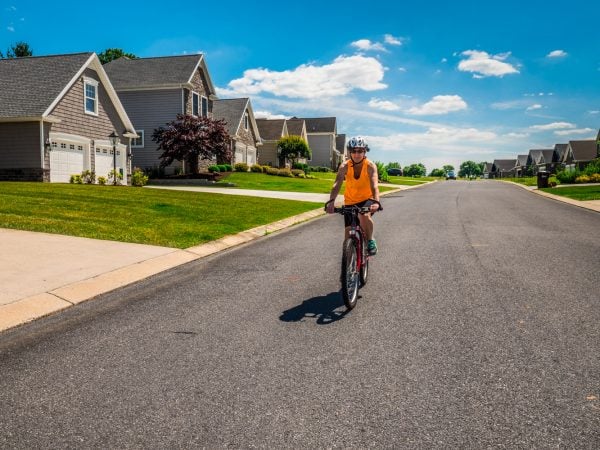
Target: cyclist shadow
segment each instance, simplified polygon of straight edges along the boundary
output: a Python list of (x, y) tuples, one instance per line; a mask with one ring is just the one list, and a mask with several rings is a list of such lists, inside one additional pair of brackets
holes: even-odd
[[(316, 323), (322, 325), (330, 324), (343, 318), (348, 312), (345, 308), (341, 293), (339, 292), (332, 292), (324, 296), (314, 297), (304, 301), (299, 305), (285, 311), (279, 317), (281, 321), (288, 322), (298, 322), (302, 321), (306, 318), (316, 318)], [(344, 310), (337, 310), (341, 307), (344, 307)]]

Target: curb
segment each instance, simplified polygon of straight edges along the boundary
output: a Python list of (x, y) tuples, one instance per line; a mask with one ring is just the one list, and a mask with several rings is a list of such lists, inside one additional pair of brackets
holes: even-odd
[[(115, 270), (57, 288), (45, 293), (38, 294), (24, 298), (8, 304), (0, 306), (0, 333), (46, 316), (50, 315), (114, 290), (142, 280), (159, 273), (173, 268), (217, 253), (230, 248), (240, 245), (281, 230), (325, 215), (324, 209), (320, 208), (268, 224), (263, 225), (232, 235), (225, 236), (217, 240), (182, 250), (177, 249), (172, 252), (119, 268)], [(383, 196), (405, 190), (423, 186), (403, 186), (380, 194)]]

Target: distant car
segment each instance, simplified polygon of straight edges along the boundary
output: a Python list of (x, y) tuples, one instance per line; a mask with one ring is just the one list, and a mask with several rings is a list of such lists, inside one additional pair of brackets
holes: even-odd
[(454, 171), (450, 171), (446, 173), (446, 180), (453, 179), (451, 180), (456, 180), (455, 172)]
[(402, 170), (399, 168), (388, 168), (387, 170), (387, 174), (390, 175), (398, 176), (402, 176)]

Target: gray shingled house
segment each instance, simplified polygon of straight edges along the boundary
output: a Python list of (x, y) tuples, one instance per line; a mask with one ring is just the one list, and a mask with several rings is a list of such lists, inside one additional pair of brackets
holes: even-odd
[(288, 136), (287, 121), (284, 119), (256, 119), (256, 121), (263, 144), (258, 155), (258, 163), (261, 165), (266, 165), (274, 167), (285, 167), (285, 161), (280, 161), (277, 142), (283, 137)]
[[(139, 136), (132, 144), (133, 165), (146, 170), (156, 168), (160, 165), (160, 153), (157, 149), (157, 145), (152, 139), (153, 131), (176, 119), (177, 114), (188, 114), (212, 118), (213, 102), (217, 98), (203, 54), (192, 55), (131, 59), (124, 57), (107, 63), (104, 67), (114, 86), (124, 107), (132, 121)], [(171, 174), (180, 170), (192, 172), (184, 167), (184, 162), (176, 161), (165, 169), (165, 174)]]
[[(96, 54), (90, 52), (74, 54), (17, 58), (0, 60), (0, 180), (25, 180), (59, 182), (68, 182), (71, 176), (86, 170), (94, 171), (97, 176), (107, 177), (116, 159), (117, 169), (124, 175), (124, 182), (127, 181), (128, 163), (127, 158), (129, 141), (136, 136), (133, 127), (117, 95)], [(116, 158), (108, 137), (114, 131), (118, 134), (120, 143), (116, 147)]]
[(532, 175), (536, 175), (539, 171), (548, 171), (554, 173), (556, 165), (555, 156), (555, 149), (530, 149), (528, 155), (528, 167), (532, 168), (529, 171)]
[(496, 178), (515, 177), (515, 168), (517, 161), (516, 159), (494, 159), (490, 173), (490, 178)]
[(515, 167), (515, 176), (517, 177), (521, 177), (526, 176), (527, 172), (528, 153), (523, 155), (517, 155), (517, 160)]
[(573, 140), (568, 142), (567, 147), (563, 156), (562, 163), (566, 168), (573, 168), (584, 169), (591, 161), (600, 156), (598, 153), (598, 146), (596, 140)]
[(336, 170), (343, 160), (343, 155), (336, 149), (337, 123), (336, 117), (326, 117), (324, 118), (304, 118), (306, 124), (309, 147), (311, 148), (312, 152), (311, 166), (318, 166), (327, 167)]
[(213, 118), (217, 120), (223, 119), (227, 124), (226, 128), (230, 137), (230, 146), (232, 154), (232, 160), (227, 162), (233, 165), (237, 163), (245, 163), (251, 166), (257, 163), (257, 149), (262, 143), (260, 134), (249, 98), (240, 98), (236, 99), (222, 99), (213, 101)]

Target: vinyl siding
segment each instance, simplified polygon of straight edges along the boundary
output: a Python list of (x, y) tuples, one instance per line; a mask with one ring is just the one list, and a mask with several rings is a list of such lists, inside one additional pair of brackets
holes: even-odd
[(333, 146), (333, 135), (327, 134), (319, 135), (321, 134), (308, 134), (308, 142), (312, 152), (312, 157), (309, 163), (312, 166), (331, 167), (332, 162), (331, 159), (331, 153)]
[(259, 151), (258, 163), (261, 165), (271, 165), (274, 167), (278, 167), (279, 163), (277, 156), (277, 142), (273, 141), (265, 142), (264, 141), (264, 145), (259, 148), (258, 153)]
[[(182, 89), (172, 89), (170, 90), (142, 91), (120, 92), (119, 97), (135, 129), (144, 131), (145, 136), (143, 148), (138, 147), (132, 148), (132, 161), (133, 167), (146, 168), (158, 167), (160, 163), (160, 153), (157, 149), (157, 145), (152, 139), (152, 135), (155, 129), (163, 127), (169, 122), (175, 120), (177, 115), (182, 112)], [(180, 166), (177, 162), (172, 165), (171, 171)]]

